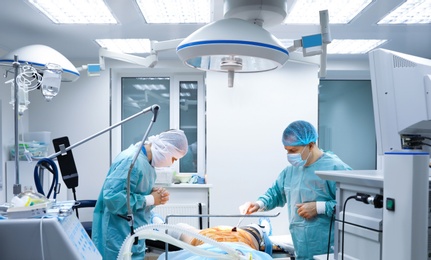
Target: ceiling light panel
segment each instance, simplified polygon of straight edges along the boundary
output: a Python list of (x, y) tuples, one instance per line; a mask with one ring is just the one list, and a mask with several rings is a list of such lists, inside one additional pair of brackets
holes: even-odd
[(173, 24), (182, 23), (209, 23), (211, 19), (211, 0), (136, 0), (137, 3), (147, 23), (154, 23), (158, 24), (163, 23), (175, 23)]
[(422, 24), (431, 23), (431, 0), (408, 0), (402, 4), (387, 15), (383, 19), (378, 22), (378, 24)]
[(364, 54), (381, 45), (388, 40), (372, 39), (334, 39), (331, 43), (327, 45), (327, 54)]
[(329, 22), (332, 24), (347, 24), (372, 2), (374, 0), (297, 0), (293, 5), (284, 22), (290, 24), (320, 24), (319, 15), (319, 11), (324, 10), (328, 10), (329, 16)]
[(149, 39), (96, 39), (95, 41), (102, 47), (107, 49), (108, 50), (117, 52), (128, 53), (150, 53), (151, 51), (151, 43)]
[(103, 0), (94, 0), (90, 1), (86, 0), (60, 0), (62, 1), (54, 0), (29, 0), (29, 3), (33, 5), (55, 23), (60, 24), (114, 24), (118, 23)]

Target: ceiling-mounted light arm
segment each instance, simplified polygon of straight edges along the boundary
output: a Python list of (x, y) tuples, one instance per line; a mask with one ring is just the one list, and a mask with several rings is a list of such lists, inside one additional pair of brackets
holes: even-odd
[(125, 53), (119, 52), (111, 51), (105, 48), (99, 48), (99, 65), (101, 70), (105, 70), (105, 58), (108, 58), (122, 61), (138, 65), (149, 68), (153, 68), (157, 64), (158, 60), (158, 55), (157, 57), (158, 52), (168, 50), (174, 50), (177, 46), (183, 39), (173, 39), (175, 40), (161, 41), (162, 42), (156, 41), (151, 41), (151, 53), (146, 57), (142, 57)]
[(155, 53), (156, 54), (161, 51), (171, 50), (175, 50), (177, 47), (184, 39), (172, 39), (174, 40), (160, 41), (151, 41), (152, 54), (153, 53)]
[(100, 48), (99, 51), (99, 62), (100, 68), (101, 70), (105, 70), (105, 58), (109, 58), (126, 62), (139, 65), (142, 66), (151, 68), (155, 66), (158, 60), (158, 58), (156, 54), (150, 54), (150, 55), (146, 57), (142, 57), (128, 54), (124, 53), (111, 51), (106, 49), (107, 48)]
[(326, 77), (326, 64), (327, 50), (327, 46), (332, 40), (330, 33), (329, 26), (329, 19), (328, 10), (319, 10), (320, 22), (320, 29), (321, 33), (312, 35), (304, 36), (300, 39), (294, 40), (294, 44), (286, 49), (291, 53), (292, 53), (302, 47), (303, 57), (307, 57), (311, 56), (320, 55), (320, 62), (319, 77)]
[(321, 61), (320, 63), (319, 78), (325, 77), (326, 75), (327, 52), (327, 45), (331, 43), (332, 42), (332, 38), (330, 33), (329, 22), (329, 17), (328, 10), (322, 10), (320, 11), (319, 12), (320, 19), (320, 23), (322, 38), (322, 53), (320, 57)]

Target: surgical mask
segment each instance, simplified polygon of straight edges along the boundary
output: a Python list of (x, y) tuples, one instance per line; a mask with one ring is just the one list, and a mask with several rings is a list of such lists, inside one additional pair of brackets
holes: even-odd
[(304, 151), (306, 147), (302, 150), (302, 152), (301, 153), (287, 154), (287, 158), (289, 162), (292, 166), (299, 167), (304, 166), (306, 163), (311, 153), (309, 151), (309, 154), (305, 160), (303, 159), (302, 158), (302, 154)]
[(154, 146), (151, 146), (152, 157), (151, 161), (151, 165), (154, 167), (168, 167), (172, 165), (172, 156), (170, 156), (170, 154), (165, 151), (164, 151), (158, 147)]

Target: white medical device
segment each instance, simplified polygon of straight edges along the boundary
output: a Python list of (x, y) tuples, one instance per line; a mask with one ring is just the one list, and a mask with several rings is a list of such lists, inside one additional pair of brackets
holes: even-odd
[[(378, 260), (401, 259), (430, 259), (429, 236), (429, 196), (430, 192), (429, 175), (431, 136), (431, 60), (383, 49), (376, 49), (369, 53), (377, 144), (377, 170), (363, 171), (322, 171), (316, 173), (319, 177), (337, 182), (337, 202), (334, 241), (334, 254), (330, 259), (374, 259)], [(327, 259), (322, 256), (316, 256), (315, 259)]]
[(87, 259), (102, 259), (100, 254), (81, 224), (74, 214), (70, 214), (64, 217), (51, 216), (53, 217), (36, 218), (14, 219), (0, 220), (0, 243), (2, 247), (0, 254), (0, 259), (62, 259), (66, 260)]

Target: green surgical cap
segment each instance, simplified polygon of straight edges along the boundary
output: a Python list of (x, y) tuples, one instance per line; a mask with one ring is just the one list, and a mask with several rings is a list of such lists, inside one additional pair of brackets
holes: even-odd
[(305, 121), (299, 120), (293, 122), (287, 126), (283, 133), (282, 140), (284, 146), (304, 146), (312, 142), (316, 142), (318, 135), (316, 130), (313, 125)]

